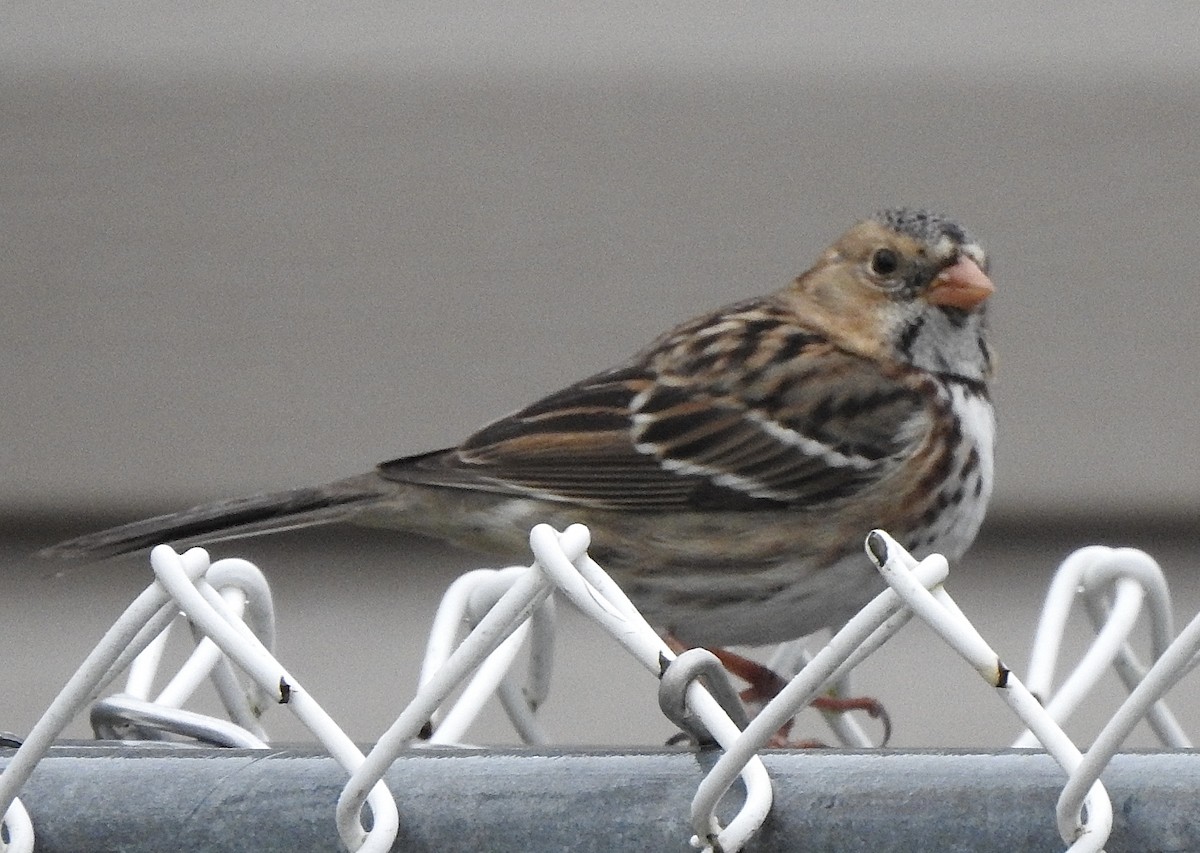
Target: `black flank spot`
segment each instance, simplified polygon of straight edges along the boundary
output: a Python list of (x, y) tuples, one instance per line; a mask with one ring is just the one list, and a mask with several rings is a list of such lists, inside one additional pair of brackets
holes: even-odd
[(933, 487), (944, 482), (949, 476), (953, 460), (952, 454), (948, 453), (941, 453), (939, 456), (932, 470), (924, 477), (922, 481), (926, 488)]
[[(962, 439), (962, 426), (959, 418), (953, 418), (948, 429), (948, 443), (953, 447), (958, 445)], [(953, 454), (947, 454), (948, 457)]]

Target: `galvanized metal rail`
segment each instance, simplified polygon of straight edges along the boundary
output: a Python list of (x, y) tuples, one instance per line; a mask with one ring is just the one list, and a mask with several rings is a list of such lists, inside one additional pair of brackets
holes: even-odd
[[(36, 829), (38, 853), (77, 853), (88, 850), (158, 853), (167, 848), (185, 853), (300, 853), (341, 849), (332, 814), (348, 774), (331, 758), (313, 750), (248, 750), (92, 744), (55, 746), (41, 762), (21, 794)], [(720, 753), (671, 750), (642, 752), (537, 750), (494, 751), (434, 748), (405, 751), (384, 776), (400, 808), (399, 830), (392, 851), (687, 851), (689, 801)], [(1005, 853), (1062, 849), (1051, 815), (1065, 779), (1061, 767), (1045, 753), (1032, 751), (975, 752), (806, 750), (762, 753), (775, 790), (775, 806), (746, 850), (867, 853), (963, 851)], [(1115, 826), (1106, 846), (1107, 853), (1200, 850), (1200, 753), (1172, 751), (1116, 755), (1104, 773), (1114, 804)], [(726, 820), (740, 805), (740, 784), (721, 807)], [(0, 769), (6, 765), (12, 750), (0, 750)]]

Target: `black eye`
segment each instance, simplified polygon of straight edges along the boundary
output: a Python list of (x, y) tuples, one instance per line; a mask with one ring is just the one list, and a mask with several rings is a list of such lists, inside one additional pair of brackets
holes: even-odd
[(897, 255), (893, 250), (886, 248), (882, 248), (875, 251), (870, 260), (870, 266), (873, 273), (880, 276), (886, 276), (895, 272), (899, 265), (899, 259)]

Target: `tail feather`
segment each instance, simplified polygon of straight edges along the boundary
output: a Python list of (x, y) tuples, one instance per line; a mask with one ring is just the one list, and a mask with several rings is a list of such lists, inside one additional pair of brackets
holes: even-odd
[(346, 520), (385, 495), (386, 487), (375, 475), (369, 474), (327, 485), (223, 500), (172, 513), (141, 520), (67, 540), (39, 551), (39, 556), (63, 559), (98, 559), (136, 551), (163, 543), (181, 547), (227, 540)]

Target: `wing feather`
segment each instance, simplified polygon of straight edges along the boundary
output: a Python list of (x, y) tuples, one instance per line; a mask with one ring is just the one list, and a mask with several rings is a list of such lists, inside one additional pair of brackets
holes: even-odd
[(931, 420), (914, 371), (883, 370), (878, 363), (835, 348), (818, 335), (800, 328), (769, 300), (733, 306), (666, 335), (632, 362), (565, 388), (479, 430), (457, 448), (385, 463), (378, 469), (385, 478), (455, 488), (467, 488), (599, 508), (652, 511), (816, 505), (845, 499), (886, 479), (929, 433)]

